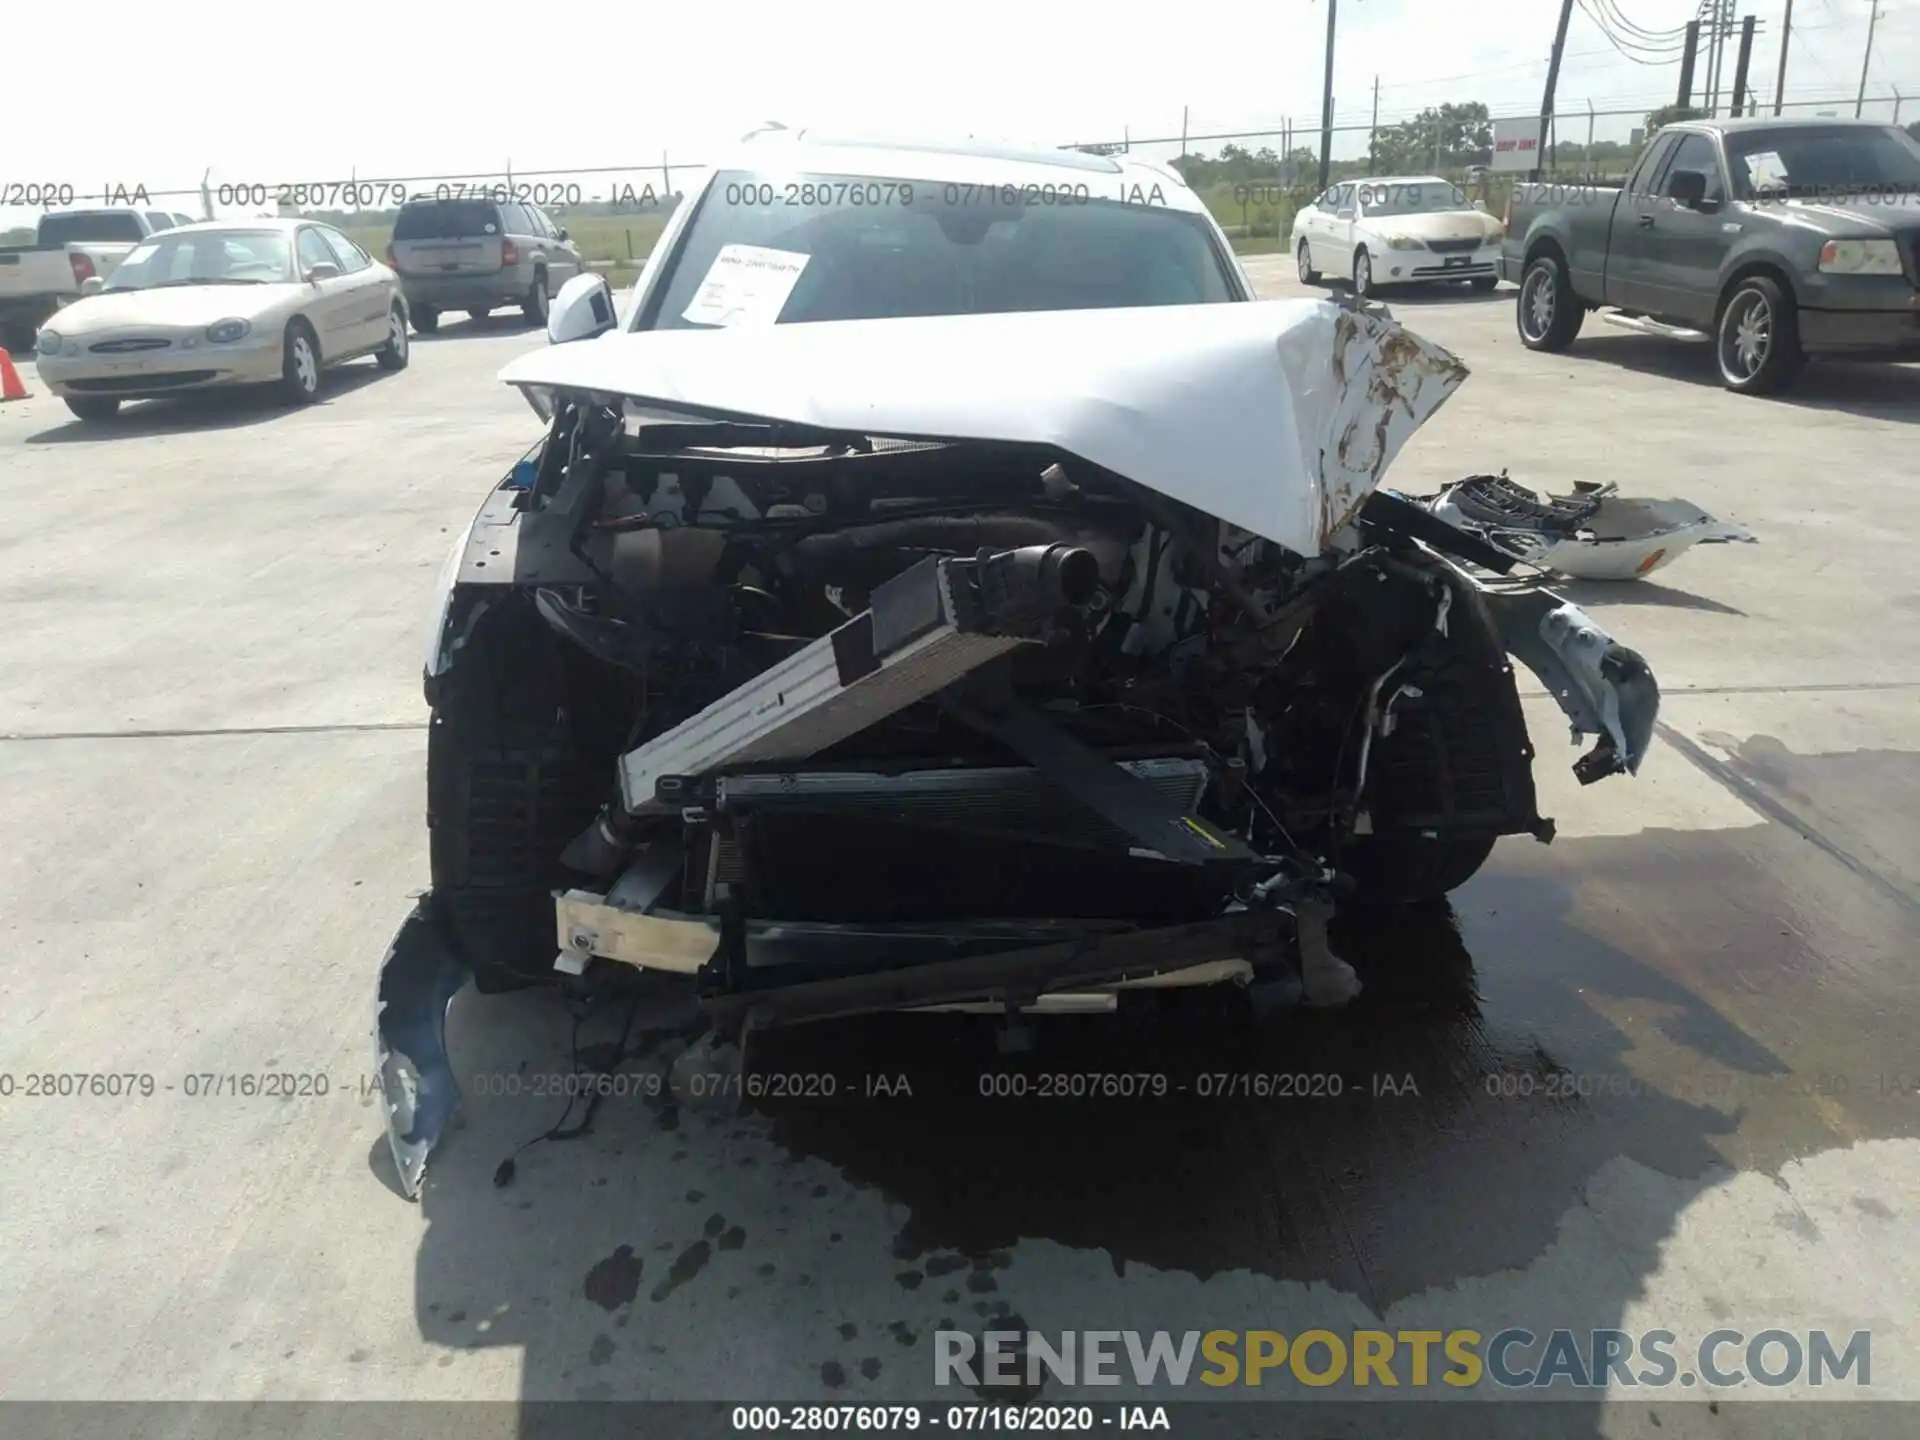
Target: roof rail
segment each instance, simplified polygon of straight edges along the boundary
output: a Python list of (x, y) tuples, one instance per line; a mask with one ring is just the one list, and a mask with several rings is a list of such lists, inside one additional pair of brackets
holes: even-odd
[(1182, 173), (1171, 163), (1148, 157), (1129, 157), (1130, 163), (1159, 174), (1184, 188), (1191, 188)]

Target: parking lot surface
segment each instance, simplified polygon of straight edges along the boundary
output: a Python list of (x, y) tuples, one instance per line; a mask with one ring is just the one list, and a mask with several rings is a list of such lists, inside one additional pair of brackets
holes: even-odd
[[(1752, 528), (1760, 543), (1696, 548), (1649, 582), (1568, 590), (1656, 668), (1665, 696), (1659, 742), (1639, 777), (1578, 787), (1556, 708), (1533, 687), (1528, 709), (1552, 845), (1508, 838), (1446, 913), (1344, 936), (1367, 990), (1345, 1011), (1284, 1016), (1229, 1048), (1206, 1028), (1061, 1021), (1019, 1060), (999, 1058), (983, 1021), (884, 1020), (783, 1039), (764, 1067), (836, 1076), (841, 1103), (734, 1107), (608, 1099), (585, 1134), (513, 1153), (561, 1118), (538, 1078), (569, 1069), (572, 1019), (552, 994), (459, 997), (449, 1030), (468, 1105), (416, 1206), (397, 1195), (369, 1082), (373, 980), (385, 944), (427, 876), (421, 659), (430, 591), (453, 536), (538, 428), (493, 372), (541, 337), (505, 320), (418, 338), (406, 372), (354, 364), (304, 411), (251, 400), (132, 406), (116, 424), (82, 428), (25, 368), (32, 399), (1, 406), (0, 649), (0, 1073), (152, 1076), (151, 1095), (0, 1097), (0, 1396), (16, 1399), (929, 1398), (934, 1329), (1668, 1329), (1871, 1329), (1874, 1396), (1920, 1399), (1920, 1008), (1920, 724), (1920, 502), (1913, 487), (1920, 371), (1825, 365), (1775, 402), (1724, 394), (1705, 354), (1597, 325), (1565, 356), (1523, 351), (1506, 290), (1386, 297), (1403, 321), (1462, 356), (1474, 375), (1404, 453), (1389, 482), (1416, 493), (1482, 471), (1554, 489), (1611, 479), (1633, 494), (1683, 497)], [(1226, 1071), (1340, 1077), (1308, 1097), (1093, 1102), (979, 1094), (982, 1065), (998, 1073)], [(1544, 1435), (1804, 1434), (1765, 1406), (1649, 1410), (1676, 1391), (1603, 1408), (1570, 1401)], [(291, 1099), (199, 1077), (306, 1076)], [(1251, 264), (1269, 295), (1300, 294), (1284, 257)], [(867, 1077), (906, 1074), (915, 1094), (868, 1097)]]

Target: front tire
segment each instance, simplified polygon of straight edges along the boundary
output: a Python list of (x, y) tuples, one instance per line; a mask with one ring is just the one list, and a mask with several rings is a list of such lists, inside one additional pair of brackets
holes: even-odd
[(1564, 351), (1578, 335), (1586, 310), (1572, 288), (1564, 266), (1552, 255), (1541, 255), (1531, 261), (1523, 275), (1516, 303), (1516, 327), (1523, 345), (1530, 349), (1547, 352)]
[(318, 396), (320, 385), (321, 359), (317, 338), (308, 323), (301, 319), (296, 319), (288, 325), (283, 346), (283, 368), (278, 390), (282, 400), (293, 405), (311, 404)]
[(1303, 285), (1318, 285), (1322, 278), (1319, 272), (1312, 268), (1310, 247), (1304, 239), (1299, 244), (1296, 251), (1296, 258), (1299, 282)]
[(1794, 382), (1804, 363), (1797, 327), (1797, 308), (1793, 299), (1772, 278), (1758, 274), (1743, 280), (1724, 302), (1716, 327), (1715, 344), (1716, 362), (1725, 388), (1738, 394), (1757, 395), (1776, 393)]
[(439, 310), (430, 306), (414, 306), (412, 310), (413, 327), (418, 333), (431, 334), (437, 332), (439, 325)]
[(73, 414), (84, 422), (102, 422), (113, 418), (117, 413), (121, 402), (118, 398), (109, 396), (74, 396), (65, 398), (65, 403)]
[(1469, 282), (1472, 290), (1479, 294), (1491, 293), (1499, 283), (1497, 276), (1480, 276), (1474, 278)]
[(538, 271), (522, 305), (522, 314), (529, 324), (543, 328), (547, 322), (549, 310), (548, 279), (546, 271)]
[(1378, 289), (1372, 275), (1370, 254), (1363, 246), (1355, 251), (1352, 264), (1352, 293), (1358, 298), (1364, 299), (1377, 297)]
[(397, 303), (390, 308), (387, 343), (374, 353), (378, 364), (383, 370), (394, 371), (406, 368), (409, 362), (410, 352), (407, 320), (402, 306)]
[(1415, 836), (1397, 835), (1368, 838), (1364, 844), (1356, 845), (1343, 865), (1357, 883), (1360, 903), (1370, 906), (1407, 906), (1438, 902), (1474, 876), (1489, 857), (1497, 839), (1492, 835), (1455, 837), (1444, 840)]

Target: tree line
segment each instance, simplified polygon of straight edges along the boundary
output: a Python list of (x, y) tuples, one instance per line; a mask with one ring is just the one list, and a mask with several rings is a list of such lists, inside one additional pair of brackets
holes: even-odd
[[(1485, 102), (1467, 102), (1426, 108), (1412, 118), (1374, 129), (1366, 157), (1332, 162), (1330, 178), (1344, 181), (1369, 174), (1456, 173), (1492, 163), (1492, 120)], [(1298, 145), (1283, 155), (1268, 145), (1252, 149), (1229, 142), (1213, 157), (1190, 153), (1170, 162), (1195, 189), (1268, 183), (1293, 188), (1317, 188), (1319, 170), (1317, 150)], [(1623, 175), (1645, 142), (1598, 140), (1591, 145), (1554, 136), (1551, 157), (1555, 171), (1597, 175)], [(1705, 110), (1668, 104), (1646, 114), (1644, 135), (1684, 119), (1705, 118)], [(1095, 153), (1115, 153), (1121, 146), (1081, 146)], [(1907, 133), (1920, 141), (1920, 120), (1904, 126)]]

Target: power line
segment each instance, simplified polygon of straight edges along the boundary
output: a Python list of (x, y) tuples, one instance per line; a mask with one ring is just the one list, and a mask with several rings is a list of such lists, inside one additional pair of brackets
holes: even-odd
[(1641, 27), (1626, 17), (1617, 0), (1599, 0), (1601, 7), (1623, 31), (1652, 42), (1665, 42), (1683, 39), (1686, 31), (1685, 24), (1667, 30), (1655, 31)]
[(1685, 48), (1684, 32), (1670, 43), (1663, 41), (1656, 45), (1635, 36), (1620, 33), (1604, 9), (1605, 0), (1578, 0), (1581, 10), (1596, 26), (1614, 49), (1624, 57), (1641, 65), (1661, 65), (1673, 63), (1681, 58)]

